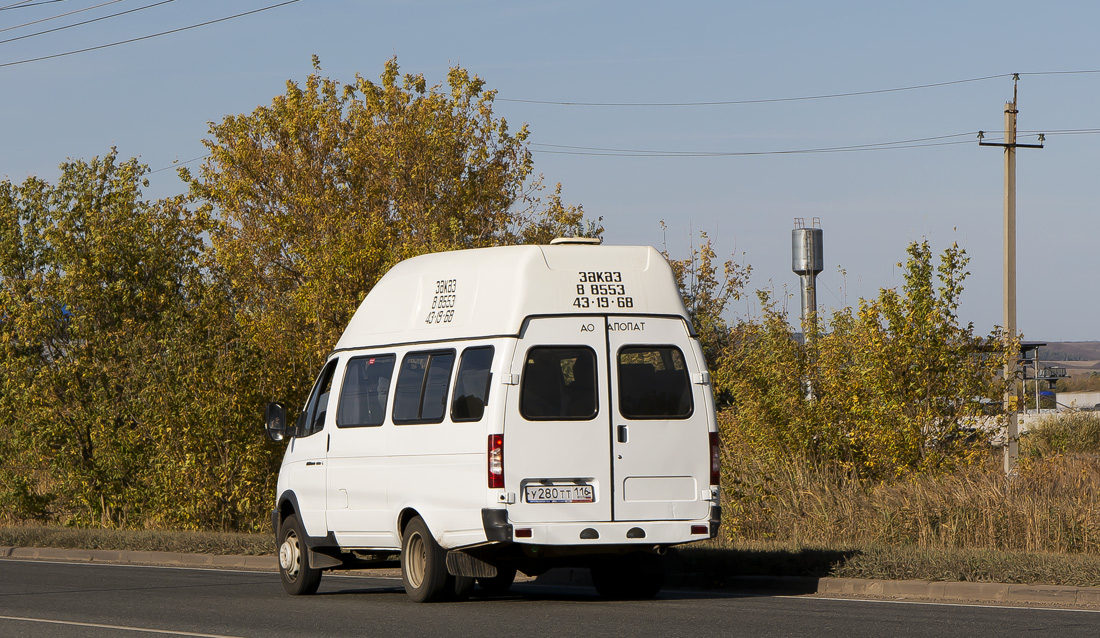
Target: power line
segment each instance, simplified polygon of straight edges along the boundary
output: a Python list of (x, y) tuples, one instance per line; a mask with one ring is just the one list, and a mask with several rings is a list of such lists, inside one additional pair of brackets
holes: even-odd
[(17, 25), (7, 27), (0, 29), (0, 32), (12, 30), (67, 16), (90, 10), (95, 9), (122, 1), (123, 0), (108, 0), (108, 1), (100, 4), (75, 10), (69, 12), (48, 17)]
[[(620, 149), (549, 144), (533, 142), (532, 146), (546, 148), (532, 150), (539, 153), (599, 156), (644, 157), (714, 157), (828, 153), (923, 148), (938, 146), (972, 144), (974, 140), (942, 141), (962, 137), (973, 138), (977, 132), (962, 133), (905, 140), (836, 147), (830, 147), (773, 151), (745, 152), (658, 151), (652, 150)], [(1087, 129), (1058, 129), (1044, 132), (1045, 135), (1100, 134), (1100, 127)], [(149, 171), (149, 174), (158, 173), (210, 157), (210, 153)], [(1038, 134), (1038, 131), (1019, 131), (1019, 133)]]
[(140, 41), (193, 29), (265, 11), (298, 2), (301, 0), (289, 0), (257, 9), (225, 17), (167, 31), (96, 46), (45, 56), (4, 63), (0, 63), (0, 68), (72, 55)]
[(1033, 76), (1084, 74), (1100, 74), (1100, 69), (1087, 70), (1050, 71), (1015, 73), (1006, 73), (949, 81), (889, 88), (847, 92), (789, 97), (734, 100), (697, 101), (685, 102), (610, 102), (541, 100), (497, 97), (495, 101), (530, 104), (561, 106), (596, 107), (694, 107), (760, 104), (820, 100), (873, 95), (926, 89), (1026, 75)]
[(22, 0), (21, 2), (17, 2), (6, 6), (0, 7), (0, 11), (19, 8), (25, 8), (60, 2), (67, 1), (65, 0), (41, 0), (38, 2), (30, 3), (30, 0)]
[[(555, 154), (628, 157), (725, 157), (803, 154), (870, 151), (968, 144), (972, 144), (977, 131), (939, 136), (884, 142), (842, 146), (766, 151), (679, 151), (657, 150), (625, 149), (532, 143), (535, 152)], [(964, 140), (946, 141), (962, 137), (969, 138)]]
[[(59, 27), (4, 40), (0, 40), (1, 44), (33, 37), (50, 33), (107, 19), (135, 12), (176, 1), (174, 0), (161, 0), (163, 1), (128, 10)], [(54, 2), (60, 0), (50, 0)]]
[(13, 8), (22, 8), (18, 5), (25, 5), (32, 0), (22, 0), (6, 5), (0, 6), (0, 10), (5, 10)]
[(1095, 74), (1100, 73), (1100, 69), (1096, 69), (1094, 70), (1072, 70), (1056, 71), (1034, 72), (1022, 72), (1017, 74), (1021, 76), (1034, 76), (1057, 75), (1088, 74)]
[[(855, 148), (823, 148), (770, 151), (722, 152), (674, 152), (664, 153), (659, 151), (634, 153), (628, 152), (597, 152), (541, 149), (536, 147), (531, 150), (536, 153), (587, 156), (624, 157), (651, 157), (658, 158), (671, 157), (694, 158), (784, 155), (828, 153), (878, 151), (954, 145), (973, 144), (973, 141), (960, 141), (879, 147)], [(532, 146), (540, 146), (538, 143)]]
[(179, 167), (199, 160), (205, 159), (210, 156), (210, 153), (181, 162), (180, 161), (176, 161), (171, 165), (149, 171), (148, 174), (153, 174)]
[(687, 102), (594, 102), (537, 100), (508, 98), (495, 98), (498, 101), (521, 103), (566, 106), (605, 107), (685, 107), (760, 104), (830, 99), (908, 91), (983, 81), (1014, 76), (1010, 73), (959, 80), (882, 89), (815, 95), (777, 98)]
[(1021, 134), (1044, 134), (1048, 136), (1057, 135), (1095, 134), (1100, 133), (1100, 128), (1089, 128), (1085, 129), (1059, 129), (1039, 131), (1038, 130), (1018, 131)]
[[(808, 154), (876, 151), (933, 147), (955, 145), (973, 144), (973, 139), (947, 141), (959, 137), (974, 138), (978, 132), (971, 132), (895, 141), (842, 146), (781, 150), (773, 151), (681, 151), (575, 146), (532, 142), (532, 152), (551, 154), (614, 157), (674, 157), (696, 158)], [(1100, 128), (1085, 128), (1083, 129), (1059, 129), (1040, 131), (1017, 131), (1021, 136), (1042, 135), (1048, 136), (1100, 134)]]

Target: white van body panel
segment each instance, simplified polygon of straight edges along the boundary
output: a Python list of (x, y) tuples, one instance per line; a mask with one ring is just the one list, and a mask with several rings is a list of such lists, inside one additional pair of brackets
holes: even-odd
[(446, 423), (441, 427), (420, 427), (413, 425), (391, 428), (391, 444), (390, 507), (394, 513), (410, 508), (419, 513), (444, 547), (485, 541), (480, 512), (484, 505), (486, 444), (483, 423)]
[[(393, 547), (398, 541), (388, 505), (388, 494), (391, 471), (388, 431), (381, 427), (340, 428), (326, 422), (324, 433), (327, 438), (327, 517), (329, 528), (341, 545), (369, 547)], [(337, 387), (342, 389), (348, 361), (358, 356), (369, 356), (371, 353), (344, 353), (340, 358), (337, 375)], [(332, 407), (329, 411), (335, 418), (340, 408)]]
[[(488, 537), (485, 511), (497, 511), (517, 533), (508, 543), (568, 547), (590, 545), (669, 545), (711, 537), (718, 491), (711, 484), (710, 452), (716, 424), (706, 368), (669, 264), (653, 247), (553, 245), (487, 248), (423, 255), (398, 264), (377, 283), (358, 308), (328, 360), (336, 363), (322, 429), (290, 440), (279, 477), (277, 503), (292, 502), (312, 543), (344, 550), (398, 550), (401, 546), (401, 523), (412, 514), (420, 516), (443, 548), (454, 549), (502, 542)], [(425, 409), (435, 361), (451, 360), (443, 398), (443, 415), (432, 419), (397, 419), (401, 371), (422, 365), (421, 410), (441, 408), (437, 400)], [(674, 378), (675, 396), (660, 398), (661, 411), (672, 405), (672, 416), (623, 416), (623, 402), (638, 402), (638, 388), (623, 394), (621, 375), (640, 366), (649, 372), (648, 380)], [(483, 414), (477, 419), (455, 417), (456, 396), (469, 394), (458, 371), (467, 352), (489, 353), (492, 361)], [(489, 488), (487, 445), (492, 435), (503, 435), (504, 488)], [(567, 417), (539, 416), (533, 400), (549, 396)], [(559, 377), (551, 382), (536, 380), (542, 356), (558, 357), (550, 368)], [(541, 497), (527, 487), (561, 488), (576, 498)], [(392, 361), (392, 371), (376, 383), (363, 370)], [(589, 388), (586, 408), (567, 407), (582, 386)], [(590, 362), (595, 375), (587, 379), (580, 361)]]
[(315, 536), (325, 536), (327, 528), (327, 518), (326, 514), (327, 502), (325, 487), (327, 480), (326, 454), (325, 449), (326, 441), (323, 435), (315, 435), (310, 437), (291, 439), (286, 452), (280, 474), (280, 483), (285, 482), (285, 490), (294, 492), (298, 500), (300, 519), (308, 534)]
[(359, 307), (337, 344), (336, 350), (357, 348), (369, 344), (422, 342), (468, 339), (473, 336), (518, 335), (526, 317), (541, 315), (565, 315), (614, 313), (674, 315), (688, 317), (670, 267), (655, 248), (632, 246), (561, 246), (514, 246), (477, 249), (422, 255), (397, 264), (381, 279)]

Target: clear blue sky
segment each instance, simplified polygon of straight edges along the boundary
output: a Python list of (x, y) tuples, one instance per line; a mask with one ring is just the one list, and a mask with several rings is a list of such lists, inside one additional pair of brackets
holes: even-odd
[[(798, 312), (798, 279), (790, 270), (793, 219), (820, 217), (825, 241), (820, 304), (838, 307), (902, 283), (898, 267), (908, 242), (927, 238), (936, 252), (957, 241), (972, 257), (962, 314), (982, 334), (1001, 322), (1002, 150), (978, 147), (973, 133), (983, 129), (1000, 142), (1004, 103), (1012, 98), (1011, 73), (1019, 72), (1019, 129), (1048, 133), (1046, 149), (1018, 151), (1019, 325), (1028, 340), (1100, 340), (1100, 198), (1100, 73), (1051, 73), (1100, 70), (1100, 4), (1093, 2), (794, 2), (392, 1), (303, 0), (252, 15), (128, 44), (28, 63), (10, 63), (146, 36), (277, 4), (279, 0), (177, 0), (121, 16), (0, 44), (0, 177), (19, 182), (31, 174), (53, 181), (60, 161), (106, 154), (111, 145), (159, 170), (203, 155), (208, 122), (264, 104), (310, 72), (310, 55), (319, 54), (326, 75), (349, 82), (356, 72), (375, 79), (394, 54), (404, 70), (441, 83), (449, 66), (462, 65), (499, 91), (496, 111), (514, 125), (530, 125), (537, 171), (563, 186), (566, 199), (605, 219), (607, 243), (666, 245), (675, 256), (687, 253), (694, 232), (707, 231), (721, 252), (753, 265), (751, 288), (771, 288)], [(154, 4), (159, 0), (32, 0), (0, 11), (0, 41)], [(752, 101), (878, 91), (945, 83), (941, 86), (842, 97), (702, 106), (571, 106), (544, 102), (665, 103)], [(941, 138), (911, 148), (817, 153), (774, 153)], [(152, 174), (153, 198), (183, 191), (173, 170)], [(693, 153), (697, 156), (623, 156), (563, 147)], [(751, 297), (733, 309), (741, 317), (758, 312)], [(82, 9), (69, 16), (18, 26)]]

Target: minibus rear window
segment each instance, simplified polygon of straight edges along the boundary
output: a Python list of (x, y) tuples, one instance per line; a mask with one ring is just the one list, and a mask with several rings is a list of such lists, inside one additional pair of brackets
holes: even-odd
[(456, 379), (451, 410), (451, 419), (456, 422), (477, 421), (482, 418), (489, 396), (492, 362), (495, 349), (491, 346), (467, 348), (463, 351)]
[(588, 347), (535, 347), (528, 352), (523, 371), (520, 404), (520, 412), (527, 420), (589, 420), (596, 416), (598, 407), (596, 377), (596, 353)]
[(337, 427), (379, 426), (384, 423), (389, 389), (396, 357), (392, 355), (357, 357), (348, 362), (344, 377), (337, 416)]
[(630, 419), (681, 419), (689, 417), (693, 411), (692, 388), (682, 352), (674, 346), (634, 346), (621, 348), (618, 356), (619, 410), (623, 417)]
[(421, 352), (408, 354), (403, 359), (396, 386), (393, 419), (395, 423), (437, 423), (443, 420), (446, 409), (446, 399), (455, 355), (453, 350), (441, 352)]

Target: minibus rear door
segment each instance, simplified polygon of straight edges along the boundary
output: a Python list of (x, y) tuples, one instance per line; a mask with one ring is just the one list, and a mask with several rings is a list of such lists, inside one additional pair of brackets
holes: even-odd
[(691, 520), (706, 518), (709, 510), (710, 467), (709, 416), (711, 402), (704, 363), (698, 360), (685, 323), (681, 318), (623, 316), (607, 318), (607, 330), (611, 378), (611, 403), (614, 427), (612, 449), (614, 486), (613, 516), (616, 521)]
[(536, 317), (526, 321), (512, 361), (510, 379), (517, 384), (509, 386), (504, 434), (504, 468), (510, 519), (515, 522), (610, 521), (612, 500), (611, 475), (610, 406), (608, 388), (606, 328), (604, 317)]

